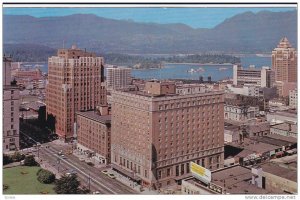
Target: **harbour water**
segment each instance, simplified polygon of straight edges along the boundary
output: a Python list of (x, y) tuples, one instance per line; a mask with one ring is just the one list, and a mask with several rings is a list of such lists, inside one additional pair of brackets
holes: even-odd
[[(232, 64), (222, 65), (214, 65), (192, 64), (165, 64), (164, 68), (158, 69), (132, 69), (132, 76), (143, 79), (191, 79), (195, 80), (202, 76), (204, 77), (204, 80), (206, 80), (208, 76), (211, 76), (213, 81), (224, 80), (222, 79), (232, 78)], [(246, 68), (250, 65), (255, 65), (257, 69), (263, 66), (271, 66), (271, 57), (261, 57), (254, 55), (249, 56), (241, 57), (241, 63), (244, 68)], [(43, 72), (47, 73), (48, 69), (47, 63), (41, 65), (40, 68)], [(187, 72), (193, 69), (198, 72)]]

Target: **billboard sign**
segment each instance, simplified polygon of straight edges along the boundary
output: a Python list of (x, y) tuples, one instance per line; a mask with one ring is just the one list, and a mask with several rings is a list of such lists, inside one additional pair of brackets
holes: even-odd
[(207, 184), (211, 182), (211, 171), (210, 171), (207, 169), (193, 162), (190, 162), (190, 170), (194, 178), (195, 178)]

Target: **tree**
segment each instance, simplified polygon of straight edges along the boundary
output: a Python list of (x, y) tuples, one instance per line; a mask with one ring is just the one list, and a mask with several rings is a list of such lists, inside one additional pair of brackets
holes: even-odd
[(55, 117), (51, 114), (48, 114), (47, 117), (47, 126), (53, 133), (55, 130), (55, 125), (56, 121)]
[(28, 155), (30, 156), (26, 156), (24, 160), (24, 165), (27, 166), (39, 166), (39, 165), (35, 160), (33, 155)]
[(25, 159), (25, 155), (18, 152), (16, 152), (11, 156), (13, 157), (11, 157), (14, 162), (20, 162), (20, 161)]
[(13, 162), (12, 158), (10, 158), (12, 157), (6, 154), (3, 154), (3, 165), (6, 165)]
[(41, 106), (40, 108), (39, 106), (38, 115), (38, 122), (39, 120), (40, 127), (44, 127), (46, 124), (46, 106)]
[(42, 183), (47, 184), (53, 183), (55, 180), (55, 175), (51, 172), (47, 170), (43, 169), (40, 169), (37, 173), (38, 177), (37, 180)]
[(77, 179), (77, 176), (74, 174), (70, 176), (63, 176), (55, 182), (55, 186), (54, 189), (57, 194), (78, 194), (82, 191), (79, 188), (80, 183)]

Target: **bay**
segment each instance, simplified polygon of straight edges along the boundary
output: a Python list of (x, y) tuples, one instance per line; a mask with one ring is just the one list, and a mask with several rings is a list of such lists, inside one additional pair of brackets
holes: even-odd
[[(217, 81), (225, 79), (232, 78), (233, 73), (232, 70), (232, 64), (222, 65), (216, 65), (194, 64), (165, 64), (164, 68), (158, 69), (132, 69), (132, 76), (137, 78), (146, 79), (156, 79), (160, 80), (165, 79), (182, 79), (199, 80), (200, 76), (204, 77), (204, 80), (207, 80), (208, 75), (209, 77), (210, 75), (213, 81)], [(248, 68), (250, 64), (251, 65), (255, 65), (257, 69), (263, 66), (271, 66), (271, 57), (261, 57), (254, 55), (249, 56), (245, 56), (241, 57), (241, 63), (244, 68)], [(48, 72), (48, 67), (47, 62), (43, 64), (39, 63), (41, 70), (46, 73)], [(197, 70), (202, 69), (197, 72), (192, 73), (187, 71), (192, 69)]]

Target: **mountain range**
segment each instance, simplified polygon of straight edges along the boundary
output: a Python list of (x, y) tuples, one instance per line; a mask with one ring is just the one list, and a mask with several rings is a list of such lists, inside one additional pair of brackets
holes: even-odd
[(275, 48), (282, 37), (286, 36), (295, 48), (297, 45), (297, 11), (279, 12), (262, 11), (257, 13), (249, 12), (239, 14), (225, 20), (213, 28), (193, 28), (183, 24), (170, 24), (140, 23), (132, 21), (109, 19), (90, 14), (78, 14), (66, 16), (52, 17), (44, 17), (38, 18), (26, 15), (22, 16), (18, 15), (3, 15), (3, 43), (12, 45), (24, 43), (42, 45), (55, 49), (64, 47), (69, 47), (74, 43), (80, 48), (101, 53), (119, 53), (142, 54), (167, 54), (180, 53), (189, 54), (209, 52), (218, 53), (263, 53), (270, 52)]

